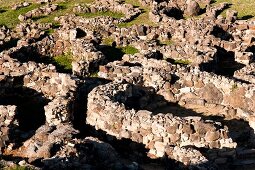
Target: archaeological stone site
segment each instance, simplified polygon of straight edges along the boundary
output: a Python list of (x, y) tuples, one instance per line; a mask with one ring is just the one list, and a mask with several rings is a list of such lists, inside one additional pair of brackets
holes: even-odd
[(13, 170), (130, 170), (251, 170), (255, 168), (255, 2), (246, 0), (93, 0), (0, 0), (0, 169)]

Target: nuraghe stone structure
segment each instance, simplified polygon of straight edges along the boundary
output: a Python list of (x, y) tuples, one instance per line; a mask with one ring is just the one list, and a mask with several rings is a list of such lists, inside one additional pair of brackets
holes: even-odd
[[(20, 23), (12, 30), (4, 26), (0, 28), (0, 119), (0, 146), (1, 164), (7, 167), (16, 164), (23, 165), (37, 169), (150, 169), (160, 169), (163, 161), (164, 169), (239, 169), (255, 167), (255, 117), (254, 113), (255, 107), (254, 61), (255, 57), (255, 20), (237, 20), (238, 11), (226, 10), (226, 18), (218, 14), (230, 5), (226, 3), (211, 5), (211, 1), (191, 0), (170, 1), (162, 0), (139, 0), (140, 8), (121, 0), (96, 0), (89, 4), (81, 2), (72, 6), (73, 13), (53, 19), (61, 25), (55, 29), (52, 23), (34, 23), (34, 18), (51, 15), (62, 8), (59, 0), (39, 0), (39, 7), (19, 16)], [(153, 24), (137, 24), (127, 27), (120, 27), (119, 24), (128, 23), (145, 12), (141, 8), (145, 6), (148, 10), (148, 18)], [(72, 70), (62, 70), (53, 59), (64, 54), (70, 54)], [(90, 18), (81, 17), (83, 13), (103, 13), (108, 11), (124, 13), (122, 18), (115, 18), (108, 16), (101, 16)], [(113, 57), (114, 53), (106, 53), (110, 49), (118, 52), (124, 46), (134, 46), (140, 51), (135, 54), (119, 54), (118, 58)], [(29, 2), (15, 4), (12, 10), (28, 7)], [(160, 166), (155, 168), (146, 162), (156, 162)], [(105, 39), (112, 40), (111, 44), (104, 44)], [(201, 2), (205, 5), (204, 10), (200, 6)], [(9, 157), (11, 161), (6, 161), (4, 157)], [(48, 34), (51, 29), (55, 32)], [(157, 161), (151, 159), (162, 159)], [(201, 15), (197, 18), (192, 17)]]

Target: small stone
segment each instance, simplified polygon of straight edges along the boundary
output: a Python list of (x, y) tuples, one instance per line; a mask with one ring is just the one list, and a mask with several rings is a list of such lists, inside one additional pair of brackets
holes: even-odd
[(208, 131), (205, 136), (205, 140), (208, 141), (217, 141), (215, 140), (219, 139), (220, 135), (218, 131), (214, 132), (216, 131)]

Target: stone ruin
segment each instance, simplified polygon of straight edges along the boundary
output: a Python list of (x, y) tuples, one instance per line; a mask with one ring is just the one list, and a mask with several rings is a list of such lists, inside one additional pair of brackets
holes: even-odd
[(140, 14), (143, 12), (138, 8), (134, 8), (134, 6), (130, 4), (123, 3), (122, 1), (112, 0), (107, 0), (103, 1), (97, 0), (91, 4), (87, 6), (83, 6), (77, 5), (73, 10), (74, 13), (89, 13), (104, 12), (109, 11), (123, 13), (125, 16), (116, 21), (121, 22), (127, 22), (131, 21)]
[[(72, 11), (76, 13), (54, 18), (60, 24), (60, 28), (53, 28), (52, 24), (35, 23), (29, 19), (50, 14), (59, 9), (56, 1), (39, 1), (47, 4), (18, 17), (22, 22), (14, 29), (0, 27), (0, 112), (1, 124), (0, 131), (1, 137), (0, 141), (1, 155), (4, 160), (0, 163), (7, 166), (11, 164), (3, 158), (10, 157), (15, 164), (30, 166), (41, 169), (147, 169), (152, 168), (151, 162), (155, 162), (161, 166), (153, 169), (179, 169), (231, 169), (254, 168), (255, 110), (254, 62), (255, 56), (255, 20), (237, 20), (237, 11), (227, 10), (226, 17), (217, 14), (228, 6), (227, 2), (212, 6), (208, 0), (204, 10), (199, 7), (200, 1), (185, 0), (177, 1), (140, 0), (141, 4), (150, 8), (149, 18), (155, 25), (138, 24), (121, 28), (116, 24), (129, 22), (142, 13), (141, 9), (123, 1), (113, 0), (96, 1), (90, 4), (76, 4)], [(125, 47), (129, 45), (135, 47), (140, 51), (135, 54), (125, 54), (114, 60), (104, 52), (105, 48)], [(72, 57), (72, 71), (64, 73), (51, 59), (69, 52)], [(85, 18), (74, 14), (106, 12), (106, 11), (121, 12), (125, 16), (119, 19), (108, 16), (101, 17)], [(110, 46), (103, 43), (104, 37), (114, 40)], [(27, 6), (23, 3), (15, 6), (14, 10)], [(48, 29), (55, 29), (55, 33), (47, 34)], [(163, 43), (172, 40), (171, 44)], [(190, 17), (199, 15), (199, 18)], [(98, 77), (93, 76), (96, 72)]]
[(58, 6), (57, 4), (47, 4), (46, 6), (40, 7), (28, 12), (23, 15), (22, 14), (18, 16), (18, 19), (21, 21), (26, 21), (26, 20), (42, 16), (46, 15), (50, 15), (53, 12), (57, 10)]

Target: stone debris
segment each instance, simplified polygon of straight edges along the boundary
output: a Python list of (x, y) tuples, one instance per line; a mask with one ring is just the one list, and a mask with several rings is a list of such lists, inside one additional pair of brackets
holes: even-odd
[(129, 4), (123, 3), (123, 1), (117, 0), (97, 0), (91, 4), (87, 6), (82, 6), (78, 5), (74, 7), (73, 12), (76, 13), (89, 13), (104, 12), (109, 11), (123, 13), (125, 16), (119, 19), (118, 22), (128, 22), (132, 20), (140, 14), (143, 12), (138, 8), (135, 8), (133, 5)]
[(12, 10), (17, 10), (21, 8), (27, 7), (31, 5), (31, 3), (27, 2), (24, 2), (15, 4), (12, 6)]
[(19, 20), (22, 21), (22, 22), (27, 20), (30, 19), (38, 17), (45, 15), (50, 15), (50, 14), (58, 9), (58, 5), (56, 4), (47, 4), (46, 6), (40, 7), (30, 11), (24, 14), (25, 15), (20, 14), (18, 17)]

